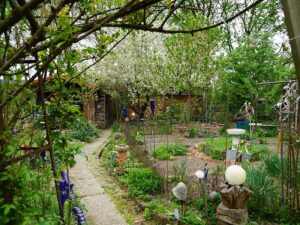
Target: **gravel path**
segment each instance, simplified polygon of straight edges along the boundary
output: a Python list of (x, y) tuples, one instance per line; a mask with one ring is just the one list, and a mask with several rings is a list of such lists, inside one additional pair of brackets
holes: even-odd
[(108, 138), (111, 132), (110, 130), (104, 130), (101, 137), (94, 142), (85, 146), (82, 150), (88, 156), (88, 161), (86, 157), (78, 155), (75, 157), (76, 161), (76, 165), (70, 171), (70, 176), (71, 180), (74, 184), (74, 190), (77, 196), (80, 200), (80, 202), (84, 204), (87, 210), (85, 213), (86, 218), (89, 225), (127, 225), (124, 218), (122, 216), (117, 210), (115, 205), (109, 195), (104, 192), (103, 186), (105, 186), (105, 178), (103, 174), (97, 173), (97, 177), (95, 171), (92, 171), (90, 164), (95, 164), (96, 161), (99, 162), (98, 157), (98, 152), (105, 146), (108, 141)]

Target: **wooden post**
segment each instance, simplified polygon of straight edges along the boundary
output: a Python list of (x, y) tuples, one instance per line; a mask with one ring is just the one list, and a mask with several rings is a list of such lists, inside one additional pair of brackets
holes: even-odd
[(287, 26), (287, 28), (288, 34), (290, 39), (289, 39), (292, 51), (293, 58), (296, 70), (297, 79), (298, 81), (298, 86), (300, 83), (300, 23), (299, 25), (300, 17), (300, 1), (298, 0), (281, 0), (282, 5), (285, 16), (285, 22)]

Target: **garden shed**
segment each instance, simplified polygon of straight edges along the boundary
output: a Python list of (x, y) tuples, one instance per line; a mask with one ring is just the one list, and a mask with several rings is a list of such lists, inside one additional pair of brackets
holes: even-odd
[[(106, 127), (113, 122), (113, 109), (111, 108), (112, 104), (110, 104), (110, 96), (107, 91), (99, 90), (97, 86), (85, 82), (77, 81), (71, 81), (66, 77), (61, 79), (65, 80), (64, 81), (63, 86), (68, 89), (73, 88), (75, 93), (78, 95), (74, 95), (72, 102), (73, 105), (78, 105), (82, 113), (85, 120), (90, 122), (94, 125), (101, 128), (105, 128)], [(46, 89), (44, 91), (45, 99), (50, 100), (53, 93), (53, 89), (52, 91), (51, 85), (54, 85), (57, 80), (54, 75), (50, 75), (45, 78)], [(37, 88), (40, 81), (35, 80), (32, 85), (33, 88), (35, 88), (37, 95), (36, 102), (40, 102), (39, 100), (41, 96), (40, 95)], [(50, 85), (47, 86), (47, 84), (52, 84)]]

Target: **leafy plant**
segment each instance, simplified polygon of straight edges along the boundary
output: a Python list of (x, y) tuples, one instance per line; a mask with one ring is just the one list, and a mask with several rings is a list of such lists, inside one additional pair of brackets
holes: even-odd
[[(208, 155), (214, 159), (220, 159), (218, 160), (224, 159), (226, 147), (226, 139), (225, 137), (222, 137), (218, 138), (211, 138), (206, 141), (200, 148), (200, 151), (203, 152)], [(227, 143), (227, 148), (229, 148), (231, 143), (231, 138), (228, 138)]]
[(280, 159), (278, 155), (274, 154), (273, 154), (269, 156), (264, 158), (265, 169), (267, 173), (273, 177), (280, 177), (281, 172), (280, 165)]
[(112, 124), (111, 126), (112, 132), (118, 132), (120, 128), (118, 124)]
[(172, 156), (184, 155), (186, 154), (188, 149), (187, 148), (185, 145), (181, 144), (173, 144), (167, 145), (163, 144), (165, 145), (160, 145), (155, 151), (155, 157), (160, 160), (167, 160), (172, 158)]
[(175, 177), (174, 182), (177, 182), (184, 181), (186, 176), (188, 161), (185, 159), (182, 163), (178, 165), (174, 165), (173, 167), (174, 179)]
[(107, 160), (107, 164), (109, 168), (114, 168), (118, 166), (118, 155), (116, 151), (110, 151), (109, 156)]
[(70, 131), (70, 136), (75, 139), (82, 141), (88, 142), (92, 142), (94, 138), (99, 137), (98, 131), (97, 130), (95, 126), (88, 122), (83, 120), (84, 119), (77, 119), (75, 124)]
[[(226, 142), (226, 137), (220, 137), (218, 138), (211, 138), (206, 141), (200, 148), (199, 151), (203, 152), (208, 155), (214, 159), (216, 159), (221, 160), (225, 158)], [(270, 152), (270, 149), (265, 145), (256, 144), (252, 144), (248, 149), (249, 153), (255, 154), (252, 158), (252, 159), (257, 160), (264, 155), (265, 155)], [(230, 148), (231, 146), (232, 139), (228, 137), (227, 144), (227, 148)]]
[(148, 168), (131, 168), (133, 169), (129, 169), (128, 173), (123, 181), (128, 187), (129, 194), (136, 196), (143, 195), (147, 194), (152, 195), (161, 191), (162, 183), (162, 178), (156, 173), (152, 170)]
[(205, 225), (205, 221), (203, 220), (198, 216), (197, 216), (195, 212), (188, 210), (190, 211), (187, 211), (186, 215), (181, 218), (183, 222), (188, 224), (191, 225)]
[(142, 145), (146, 144), (144, 143), (146, 142), (142, 139), (144, 135), (144, 133), (143, 132), (137, 131), (134, 136), (135, 140), (136, 140), (137, 144)]
[[(216, 224), (216, 215), (215, 213), (220, 202), (221, 202), (220, 198), (217, 198), (215, 202), (211, 202), (208, 198), (207, 203), (207, 209), (209, 217), (208, 220), (209, 222), (210, 220), (211, 224)], [(202, 198), (198, 198), (192, 201), (192, 205), (196, 207), (201, 213), (201, 214), (205, 215), (205, 200)]]
[(249, 208), (252, 210), (260, 212), (265, 212), (270, 211), (270, 210), (274, 205), (274, 199), (279, 199), (278, 197), (279, 191), (278, 186), (274, 185), (274, 181), (269, 178), (267, 173), (263, 170), (254, 168), (253, 166), (249, 166), (245, 168), (245, 169), (247, 173), (246, 185), (254, 192), (254, 194), (251, 198), (249, 204)]
[(155, 213), (156, 214), (162, 214), (166, 212), (167, 210), (164, 206), (163, 204), (158, 201), (151, 201), (146, 204), (146, 207), (144, 211), (144, 216), (146, 220), (151, 220)]
[(199, 132), (199, 128), (195, 126), (192, 126), (188, 128), (188, 133), (190, 138), (194, 138), (198, 136)]

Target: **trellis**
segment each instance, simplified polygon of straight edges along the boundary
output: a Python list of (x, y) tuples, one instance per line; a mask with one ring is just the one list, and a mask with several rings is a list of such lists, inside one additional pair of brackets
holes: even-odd
[[(281, 200), (282, 206), (287, 205), (289, 209), (290, 215), (300, 211), (300, 193), (299, 186), (300, 188), (299, 171), (298, 171), (300, 160), (299, 154), (300, 142), (300, 123), (299, 112), (300, 96), (298, 93), (298, 83), (294, 81), (291, 81), (284, 87), (285, 93), (278, 103), (275, 107), (278, 112), (280, 127), (279, 144), (280, 142), (280, 167), (281, 175), (280, 173), (281, 181)], [(284, 142), (287, 138), (286, 146), (285, 147)]]

